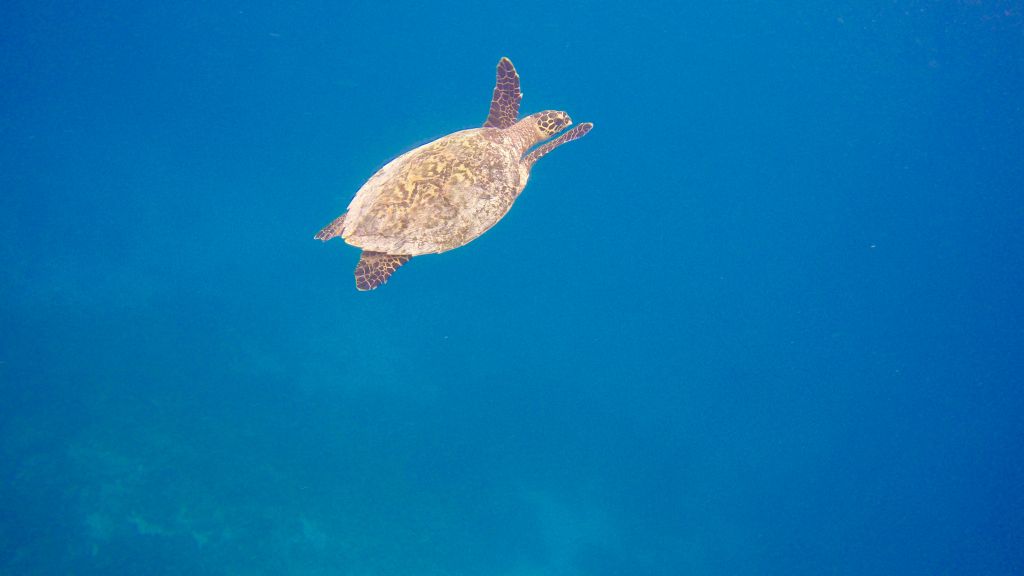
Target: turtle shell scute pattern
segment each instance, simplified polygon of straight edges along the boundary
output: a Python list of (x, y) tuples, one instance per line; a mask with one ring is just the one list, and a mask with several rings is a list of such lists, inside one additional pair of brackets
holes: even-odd
[(520, 188), (519, 157), (500, 130), (474, 129), (455, 133), (423, 146), (398, 158), (375, 175), (358, 193), (351, 206), (344, 236), (347, 242), (367, 250), (392, 254), (418, 254), (442, 252), (464, 245), (491, 227), (507, 212)]

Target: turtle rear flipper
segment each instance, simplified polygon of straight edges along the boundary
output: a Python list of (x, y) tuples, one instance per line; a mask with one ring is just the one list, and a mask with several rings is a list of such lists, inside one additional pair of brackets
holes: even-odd
[(411, 255), (392, 255), (379, 252), (363, 251), (354, 273), (357, 290), (363, 291), (371, 290), (387, 282), (392, 273), (411, 259)]
[(343, 214), (338, 217), (316, 234), (314, 238), (325, 242), (337, 236), (341, 235), (346, 214)]

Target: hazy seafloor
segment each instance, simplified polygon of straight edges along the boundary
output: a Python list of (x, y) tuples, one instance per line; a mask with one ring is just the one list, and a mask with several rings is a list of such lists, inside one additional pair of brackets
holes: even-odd
[[(1024, 574), (1024, 305), (1024, 104), (1024, 6), (1020, 0), (852, 2), (588, 3), (127, 3), (15, 2), (5, 5), (0, 34), (0, 575), (52, 574), (641, 576), (690, 574), (1011, 575)], [(414, 259), (378, 291), (357, 294), (352, 279), (356, 249), (312, 240), (382, 163), (419, 143), (484, 122), (498, 58), (510, 56), (523, 78), (523, 113), (560, 108), (595, 130), (542, 159), (509, 216), (480, 239), (452, 253)]]

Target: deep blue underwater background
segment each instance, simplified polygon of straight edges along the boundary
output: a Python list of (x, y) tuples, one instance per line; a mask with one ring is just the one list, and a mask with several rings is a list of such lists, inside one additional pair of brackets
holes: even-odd
[[(794, 2), (370, 4), (335, 2), (43, 2), (6, 2), (0, 22), (0, 574), (265, 574), (570, 576), (715, 574), (1006, 575), (1024, 573), (1024, 11), (1020, 0)], [(430, 139), (484, 122), (499, 57), (512, 58), (523, 78), (524, 114), (554, 107), (597, 126), (590, 135), (543, 158), (510, 215), (484, 236), (461, 250), (413, 260), (376, 292), (357, 293), (351, 280), (357, 249), (312, 239), (384, 161)]]

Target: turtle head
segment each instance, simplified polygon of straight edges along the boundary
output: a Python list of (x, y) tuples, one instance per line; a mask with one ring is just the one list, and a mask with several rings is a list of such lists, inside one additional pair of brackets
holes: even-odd
[(567, 113), (562, 111), (548, 110), (533, 114), (529, 117), (535, 120), (535, 126), (539, 139), (538, 141), (548, 139), (561, 131), (572, 123), (571, 119)]
[(520, 152), (524, 153), (529, 148), (554, 136), (572, 123), (568, 114), (562, 111), (546, 110), (523, 118), (510, 129), (513, 139), (514, 145), (520, 148)]

